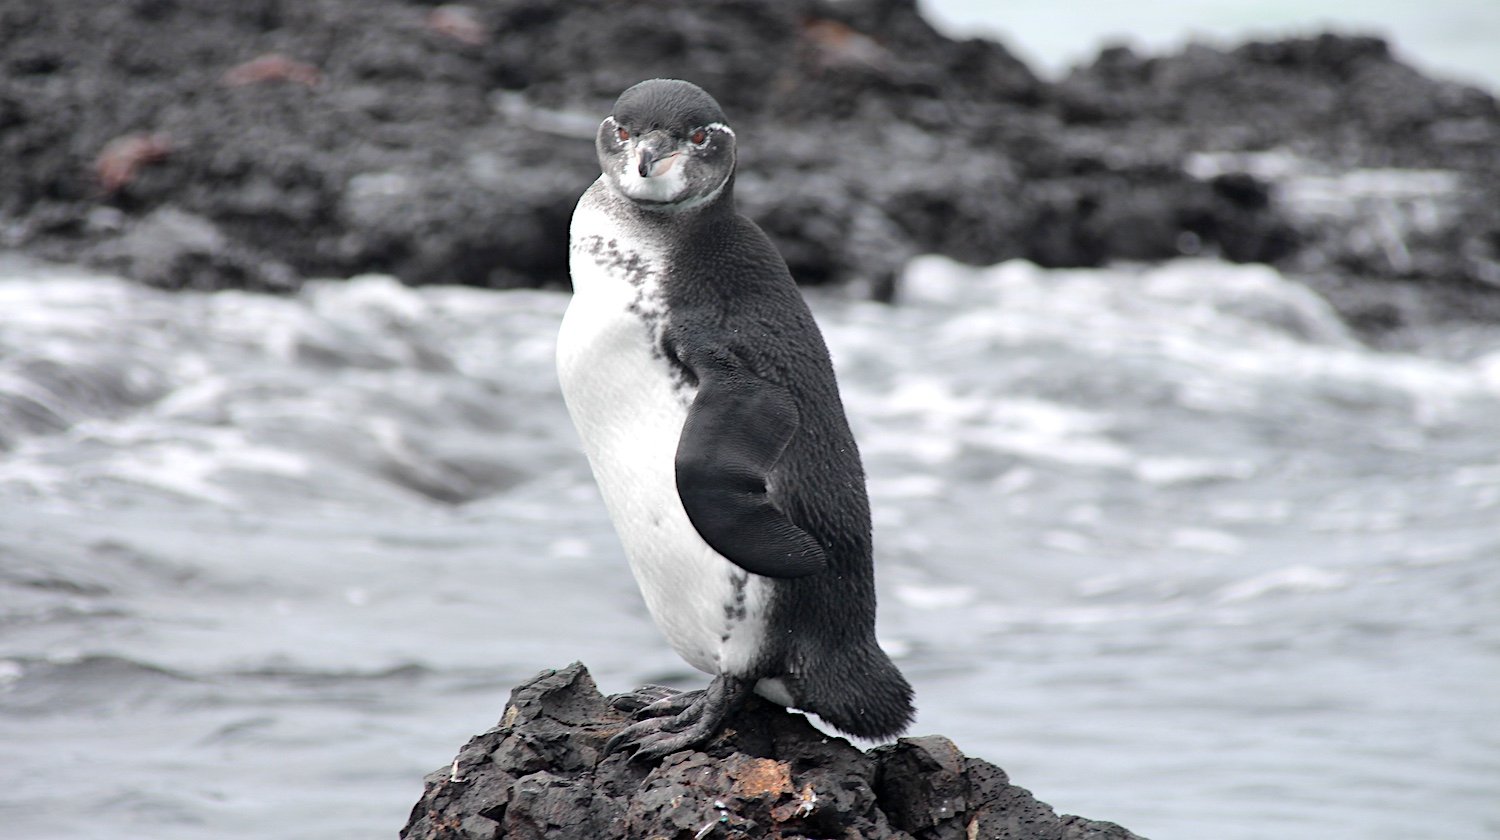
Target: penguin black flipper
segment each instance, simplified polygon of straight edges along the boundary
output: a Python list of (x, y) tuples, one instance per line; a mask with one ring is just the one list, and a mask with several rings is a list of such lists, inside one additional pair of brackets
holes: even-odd
[(787, 388), (753, 374), (732, 352), (722, 349), (679, 358), (698, 379), (698, 388), (681, 433), (675, 459), (677, 489), (688, 518), (707, 544), (734, 564), (754, 574), (775, 578), (798, 578), (821, 572), (829, 566), (824, 547), (774, 505), (768, 493), (768, 477), (801, 423), (796, 403)]

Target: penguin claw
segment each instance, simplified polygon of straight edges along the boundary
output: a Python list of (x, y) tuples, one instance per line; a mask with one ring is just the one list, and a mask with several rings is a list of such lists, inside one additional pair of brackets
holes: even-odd
[(623, 748), (635, 747), (636, 751), (632, 754), (632, 759), (641, 757), (641, 749), (645, 741), (654, 735), (659, 736), (665, 733), (666, 725), (671, 721), (660, 718), (654, 718), (638, 722), (627, 727), (618, 732), (607, 741), (604, 747), (604, 755), (608, 756)]
[(704, 720), (681, 732), (672, 732), (664, 727), (649, 741), (643, 741), (632, 756), (632, 760), (656, 760), (679, 751), (700, 745), (712, 738), (719, 731), (719, 722)]
[(679, 715), (699, 703), (704, 693), (703, 689), (685, 692), (680, 692), (663, 697), (635, 711), (634, 716), (639, 719), (658, 718)]
[(656, 684), (648, 684), (632, 691), (611, 695), (607, 701), (615, 710), (634, 715), (663, 701), (683, 693), (676, 689)]
[(628, 745), (636, 748), (630, 760), (660, 758), (677, 751), (701, 744), (711, 739), (720, 729), (724, 720), (748, 695), (749, 684), (745, 681), (721, 675), (714, 680), (707, 689), (671, 695), (641, 709), (635, 714), (650, 716), (621, 730), (606, 742), (603, 753), (607, 756)]
[(631, 747), (635, 748), (630, 760), (653, 760), (662, 758), (672, 753), (705, 743), (718, 733), (723, 718), (715, 719), (713, 715), (696, 713), (694, 709), (670, 718), (653, 718), (633, 724), (615, 735), (605, 746), (605, 754), (609, 755), (622, 748)]

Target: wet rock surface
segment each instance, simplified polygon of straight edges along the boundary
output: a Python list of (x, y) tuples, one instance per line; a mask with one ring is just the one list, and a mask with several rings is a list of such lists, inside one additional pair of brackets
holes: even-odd
[(876, 297), (895, 297), (897, 271), (912, 254), (938, 253), (978, 265), (1021, 256), (1051, 267), (1205, 254), (1270, 263), (1307, 278), (1358, 324), (1377, 330), (1417, 317), (1500, 317), (1500, 108), (1485, 90), (1423, 77), (1377, 39), (1327, 35), (1151, 57), (1111, 48), (1058, 83), (1041, 80), (996, 41), (947, 39), (920, 17), (913, 0), (573, 3), (507, 0), (475, 6), (380, 0), (251, 1), (214, 7), (174, 0), (78, 0), (0, 6), (0, 246), (58, 259), (87, 261), (163, 287), (286, 289), (306, 277), (389, 272), (410, 283), (565, 287), (567, 223), (576, 198), (598, 173), (591, 142), (595, 124), (622, 88), (653, 75), (697, 80), (723, 102), (741, 136), (740, 203), (775, 239), (801, 282), (858, 282)]
[(910, 738), (865, 752), (815, 729), (801, 716), (753, 699), (703, 751), (678, 752), (655, 764), (629, 761), (623, 753), (602, 757), (603, 744), (628, 720), (599, 692), (582, 664), (575, 665), (542, 673), (514, 690), (499, 725), (465, 744), (452, 765), (433, 772), (401, 835), (405, 840), (489, 840), (496, 838), (852, 838), (987, 838), (997, 840), (1130, 840), (1137, 836), (1116, 824), (1058, 815), (1024, 789), (1011, 784), (1001, 768), (965, 755), (941, 735)]

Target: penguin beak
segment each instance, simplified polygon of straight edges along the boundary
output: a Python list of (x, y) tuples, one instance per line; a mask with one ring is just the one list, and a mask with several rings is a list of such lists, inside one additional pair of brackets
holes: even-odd
[(670, 171), (680, 153), (667, 135), (654, 133), (645, 137), (636, 148), (637, 158), (637, 172), (641, 178), (659, 177)]

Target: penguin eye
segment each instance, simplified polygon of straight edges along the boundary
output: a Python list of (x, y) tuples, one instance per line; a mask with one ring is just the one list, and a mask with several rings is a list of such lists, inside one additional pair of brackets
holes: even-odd
[(619, 127), (616, 132), (618, 139), (622, 142), (629, 140), (631, 134), (625, 127)]
[(705, 144), (707, 139), (707, 134), (705, 130), (701, 128), (698, 129), (691, 135), (690, 140), (694, 145), (701, 146)]

